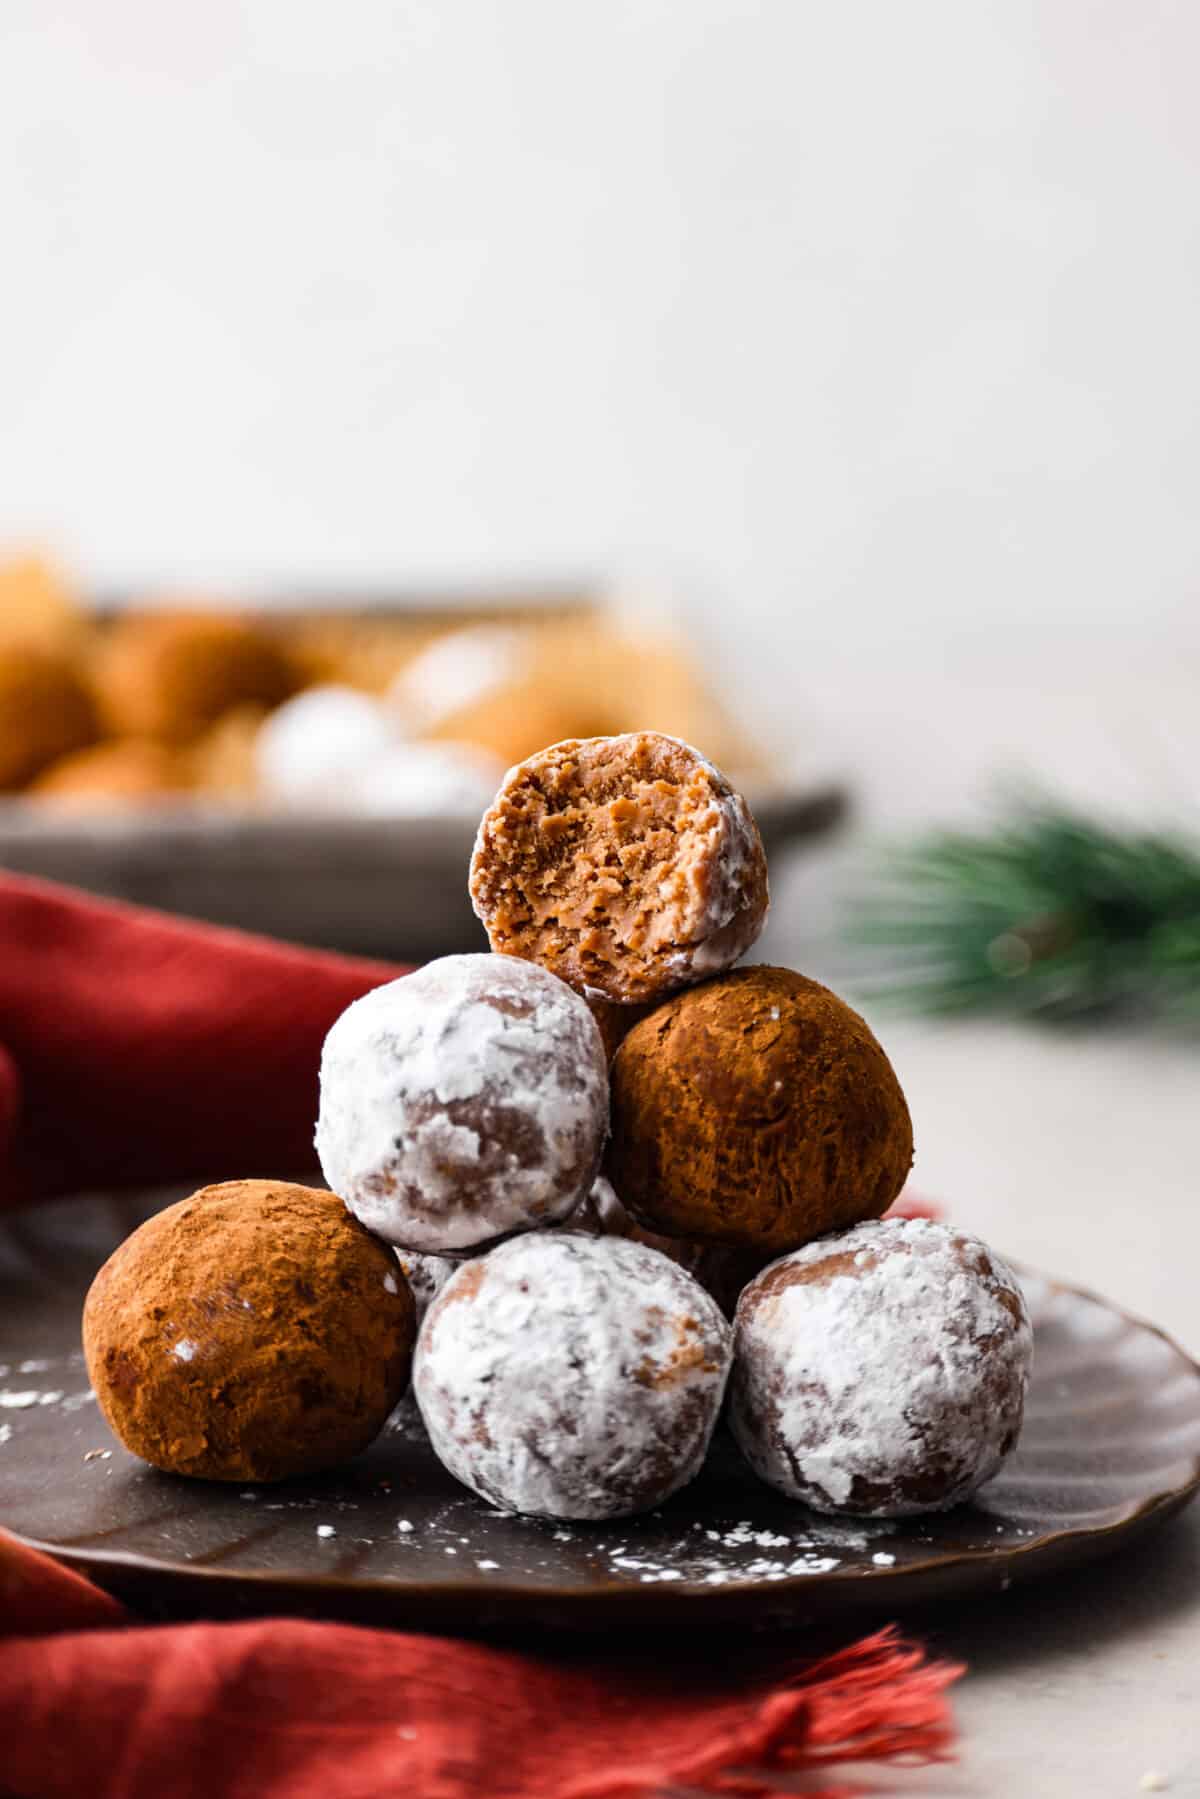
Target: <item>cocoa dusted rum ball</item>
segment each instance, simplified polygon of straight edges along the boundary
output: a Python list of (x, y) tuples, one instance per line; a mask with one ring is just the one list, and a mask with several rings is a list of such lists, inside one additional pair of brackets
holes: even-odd
[(282, 1182), (242, 1180), (209, 1187), (151, 1217), (116, 1250), (97, 1275), (86, 1299), (83, 1330), (87, 1366), (102, 1412), (117, 1437), (131, 1452), (163, 1471), (218, 1481), (275, 1481), (332, 1467), (368, 1447), (407, 1387), (416, 1322), (412, 1297), (390, 1250), (367, 1232), (332, 1194)]
[(0, 642), (0, 790), (20, 789), (55, 761), (92, 743), (98, 734), (92, 700), (73, 660), (55, 651), (30, 644)]
[(827, 988), (786, 968), (759, 966), (737, 970), (673, 997), (632, 1028), (617, 1051), (611, 1068), (612, 1128), (606, 1171), (627, 1209), (651, 1231), (779, 1254), (828, 1231), (882, 1215), (901, 1190), (912, 1161), (912, 1129), (907, 1104), (890, 1062), (863, 1019)]
[(172, 749), (155, 741), (128, 738), (99, 744), (64, 757), (41, 774), (28, 791), (43, 806), (65, 811), (105, 812), (178, 801), (191, 785), (190, 772), (184, 759)]
[(296, 690), (300, 680), (281, 642), (252, 621), (223, 613), (168, 610), (157, 613), (124, 615), (108, 630), (95, 659), (94, 684), (103, 720), (114, 733), (181, 744), (194, 741), (227, 712), (242, 706), (275, 707)]

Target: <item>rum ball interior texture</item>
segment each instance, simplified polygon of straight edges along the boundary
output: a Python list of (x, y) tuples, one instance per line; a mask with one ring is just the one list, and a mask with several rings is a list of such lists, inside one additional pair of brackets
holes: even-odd
[(414, 1393), (435, 1450), (448, 1471), (482, 1497), (505, 1510), (555, 1518), (604, 1519), (652, 1509), (692, 1479), (702, 1464), (719, 1411), (730, 1366), (731, 1332), (716, 1304), (684, 1270), (655, 1250), (630, 1240), (557, 1232), (520, 1236), (460, 1268), (431, 1303), (421, 1331), (414, 1368)]
[(828, 989), (788, 969), (758, 966), (737, 970), (673, 997), (632, 1028), (612, 1063), (612, 1134), (605, 1168), (624, 1205), (651, 1231), (779, 1254), (826, 1232), (881, 1215), (898, 1195), (912, 1163), (912, 1125), (902, 1090), (887, 1057), (863, 1019)]
[(151, 1217), (118, 1248), (95, 1278), (84, 1308), (84, 1345), (88, 1369), (102, 1412), (125, 1448), (163, 1471), (222, 1481), (274, 1481), (331, 1467), (367, 1448), (407, 1387), (416, 1324), (414, 1303), (390, 1249), (371, 1236), (330, 1193), (280, 1182), (234, 1181), (207, 1188)]
[(538, 962), (587, 995), (623, 1005), (644, 1003), (732, 965), (759, 936), (769, 907), (766, 864), (758, 829), (744, 800), (701, 754), (673, 737), (647, 731), (559, 743), (512, 768), (480, 826), (469, 878), (472, 900), (494, 951)]
[(1032, 1333), (1021, 1289), (1008, 1267), (979, 1240), (932, 1221), (895, 1219), (864, 1225), (800, 1249), (768, 1266), (741, 1294), (735, 1320), (736, 1359), (728, 1406), (731, 1429), (751, 1468), (768, 1484), (818, 1510), (884, 1517), (943, 1510), (964, 1500), (997, 1471), (1017, 1443), (1032, 1357)]
[(595, 1180), (608, 1124), (608, 1071), (601, 1035), (584, 1001), (549, 971), (517, 959), (483, 954), (446, 957), (360, 998), (336, 1021), (324, 1044), (316, 1144), (325, 1179), (366, 1226), (402, 1248), (433, 1254), (469, 1251), (511, 1233), (558, 1223), (571, 1213)]

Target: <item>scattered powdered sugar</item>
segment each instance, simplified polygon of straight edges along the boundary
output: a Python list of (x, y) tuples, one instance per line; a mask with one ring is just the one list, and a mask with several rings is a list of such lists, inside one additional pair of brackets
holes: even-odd
[(334, 1526), (326, 1524), (321, 1524), (316, 1527), (316, 1535), (320, 1538), (326, 1539), (331, 1538), (336, 1534)]
[(612, 1566), (623, 1571), (636, 1571), (641, 1573), (641, 1577), (645, 1582), (682, 1580), (684, 1576), (681, 1570), (658, 1567), (654, 1563), (627, 1556), (614, 1555), (611, 1559)]
[(470, 1249), (517, 1229), (566, 1217), (594, 1178), (607, 1126), (607, 1067), (599, 1032), (584, 1001), (549, 971), (509, 956), (450, 956), (367, 994), (344, 1012), (325, 1039), (316, 1145), (326, 1179), (363, 1223), (393, 1243), (426, 1253)]
[(784, 1579), (829, 1572), (841, 1565), (838, 1557), (825, 1557), (814, 1554), (804, 1554), (786, 1563), (762, 1559), (754, 1561), (736, 1570), (717, 1569), (704, 1575), (705, 1584), (722, 1585), (744, 1580), (773, 1582)]
[(89, 1388), (66, 1396), (61, 1402), (61, 1410), (66, 1413), (73, 1413), (80, 1410), (86, 1406), (97, 1402), (94, 1389)]
[(342, 1498), (333, 1499), (323, 1496), (312, 1495), (301, 1498), (296, 1498), (265, 1503), (262, 1509), (271, 1511), (290, 1510), (313, 1511), (319, 1507), (340, 1515), (361, 1510), (359, 1501)]
[(685, 1484), (700, 1468), (718, 1413), (730, 1363), (730, 1330), (717, 1306), (690, 1277), (660, 1253), (630, 1240), (565, 1233), (520, 1236), (458, 1270), (426, 1314), (414, 1361), (414, 1392), (435, 1451), (448, 1470), (475, 1492), (504, 1509), (546, 1517), (603, 1519), (645, 1509)]
[[(1032, 1351), (1032, 1332), (1014, 1275), (978, 1241), (926, 1219), (898, 1219), (861, 1225), (835, 1239), (819, 1240), (774, 1263), (746, 1289), (738, 1306), (736, 1329), (737, 1364), (731, 1390), (730, 1422), (744, 1454), (761, 1479), (821, 1510), (903, 1514), (942, 1509), (959, 1501), (997, 1469), (1018, 1428)], [(829, 1258), (833, 1267), (819, 1279), (787, 1281), (787, 1271), (811, 1268)], [(934, 1462), (940, 1472), (936, 1496), (926, 1500), (916, 1490)]]
[(759, 1531), (747, 1531), (739, 1537), (732, 1532), (725, 1540), (733, 1545), (739, 1541), (752, 1542), (763, 1548), (789, 1547), (790, 1540), (788, 1536), (766, 1530)]
[[(580, 1553), (611, 1582), (719, 1588), (739, 1583), (770, 1584), (825, 1575), (864, 1559), (861, 1552), (896, 1531), (891, 1522), (865, 1521), (858, 1529), (800, 1510), (768, 1529), (749, 1520), (713, 1522), (708, 1501), (699, 1498), (700, 1515), (691, 1517), (673, 1507), (605, 1528), (586, 1520), (573, 1527), (552, 1524), (545, 1519), (491, 1510), (495, 1520), (482, 1543), (476, 1527), (470, 1536), (460, 1535), (462, 1525), (478, 1525), (479, 1501), (466, 1494), (413, 1518), (397, 1519), (395, 1545), (443, 1556), (452, 1547), (473, 1560), (475, 1567), (508, 1580), (526, 1582), (577, 1578)], [(563, 1563), (561, 1545), (570, 1545)]]
[[(6, 1389), (0, 1391), (0, 1408), (11, 1410), (26, 1410), (36, 1406), (46, 1407), (58, 1405), (66, 1399), (63, 1390), (50, 1390), (28, 1389), (22, 1390)], [(72, 1409), (68, 1401), (63, 1409)], [(43, 1369), (50, 1364), (40, 1364)]]
[(11, 1424), (6, 1421), (0, 1424), (0, 1446), (7, 1443), (12, 1439), (13, 1433), (13, 1428)]
[[(608, 1560), (612, 1570), (636, 1575), (642, 1584), (685, 1581), (691, 1584), (721, 1586), (743, 1582), (775, 1582), (831, 1572), (842, 1565), (842, 1556), (829, 1551), (842, 1547), (861, 1547), (869, 1540), (860, 1532), (851, 1546), (837, 1540), (837, 1528), (828, 1529), (822, 1520), (815, 1527), (788, 1533), (755, 1528), (748, 1520), (720, 1530), (696, 1521), (672, 1542), (652, 1548), (620, 1542), (608, 1547)], [(717, 1551), (738, 1551), (748, 1547), (782, 1553), (756, 1555), (744, 1560)]]

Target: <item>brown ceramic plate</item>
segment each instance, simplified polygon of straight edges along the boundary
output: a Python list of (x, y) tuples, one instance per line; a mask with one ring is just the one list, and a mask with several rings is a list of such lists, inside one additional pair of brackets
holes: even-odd
[(971, 1505), (937, 1518), (864, 1525), (809, 1515), (753, 1481), (727, 1442), (719, 1442), (701, 1478), (658, 1514), (603, 1526), (546, 1524), (499, 1514), (458, 1486), (435, 1462), (411, 1407), (403, 1406), (374, 1448), (335, 1475), (268, 1488), (187, 1483), (146, 1468), (115, 1445), (89, 1392), (78, 1346), (79, 1308), (90, 1274), (137, 1217), (95, 1202), (59, 1207), (0, 1229), (0, 1523), (153, 1614), (183, 1616), (288, 1612), (450, 1632), (777, 1625), (856, 1610), (905, 1609), (914, 1604), (1002, 1588), (1111, 1552), (1179, 1509), (1200, 1488), (1200, 1367), (1160, 1332), (1088, 1294), (1032, 1274), (1024, 1276), (1036, 1325), (1036, 1364), (1024, 1431), (1017, 1456)]

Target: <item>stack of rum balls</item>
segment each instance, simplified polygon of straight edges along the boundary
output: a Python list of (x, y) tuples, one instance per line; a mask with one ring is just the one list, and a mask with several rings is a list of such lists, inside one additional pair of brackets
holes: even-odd
[(825, 987), (782, 967), (733, 967), (759, 936), (768, 907), (766, 860), (750, 809), (709, 762), (679, 740), (644, 732), (560, 743), (511, 769), (480, 825), (469, 884), (494, 953), (448, 957), (363, 996), (332, 1027), (323, 1050), (317, 1148), (331, 1193), (254, 1180), (208, 1189), (155, 1217), (121, 1247), (95, 1280), (84, 1318), (89, 1367), (106, 1417), (128, 1447), (162, 1469), (221, 1480), (270, 1480), (329, 1466), (369, 1443), (409, 1383), (438, 1458), (465, 1485), (500, 1509), (552, 1518), (601, 1520), (654, 1508), (699, 1472), (722, 1410), (751, 1470), (772, 1487), (819, 1510), (880, 1517), (943, 1509), (962, 1500), (998, 1469), (1019, 1434), (1033, 1338), (1015, 1277), (982, 1242), (934, 1221), (886, 1217), (913, 1160), (910, 1116), (892, 1066), (864, 1021)]

